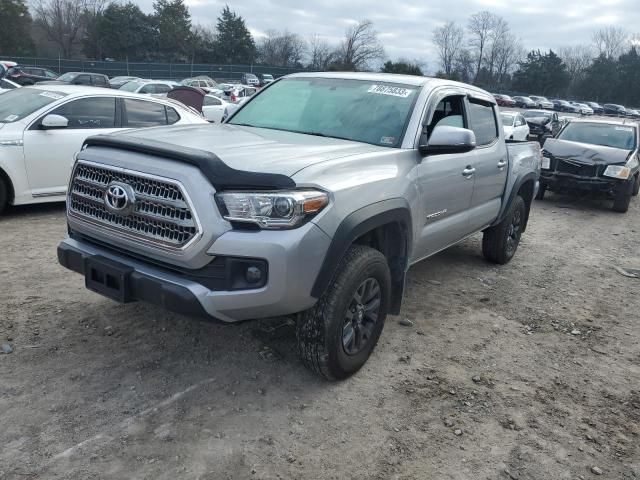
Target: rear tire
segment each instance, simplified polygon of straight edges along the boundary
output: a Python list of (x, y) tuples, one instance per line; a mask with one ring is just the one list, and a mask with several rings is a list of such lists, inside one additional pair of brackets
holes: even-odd
[(483, 255), (489, 261), (500, 264), (506, 264), (512, 259), (517, 250), (525, 223), (526, 215), (526, 203), (520, 195), (516, 196), (507, 213), (501, 223), (484, 231), (482, 246)]
[(385, 255), (372, 248), (353, 244), (344, 255), (330, 284), (315, 306), (298, 315), (296, 330), (298, 353), (305, 366), (315, 373), (329, 380), (337, 380), (346, 378), (358, 371), (367, 361), (381, 334), (389, 305), (391, 288), (390, 272)]
[(538, 200), (543, 200), (547, 189), (547, 185), (545, 184), (540, 183), (538, 191), (535, 197), (537, 201)]

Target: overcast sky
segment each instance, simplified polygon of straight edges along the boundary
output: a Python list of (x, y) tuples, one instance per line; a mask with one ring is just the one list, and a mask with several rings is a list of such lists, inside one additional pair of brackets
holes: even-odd
[[(464, 26), (469, 15), (482, 10), (488, 10), (505, 18), (515, 34), (521, 38), (526, 49), (547, 49), (569, 44), (589, 43), (593, 30), (610, 25), (620, 26), (633, 33), (640, 32), (640, 0), (394, 0), (390, 1), (360, 0), (252, 0), (233, 1), (208, 0), (186, 0), (194, 23), (205, 24), (214, 23), (225, 3), (229, 4), (231, 9), (242, 15), (257, 41), (268, 29), (288, 30), (306, 37), (317, 33), (332, 43), (337, 43), (348, 25), (365, 18), (372, 20), (390, 59), (406, 58), (427, 61), (429, 72), (437, 69), (437, 55), (431, 42), (432, 29), (451, 19)], [(151, 11), (152, 0), (140, 0), (141, 9)]]

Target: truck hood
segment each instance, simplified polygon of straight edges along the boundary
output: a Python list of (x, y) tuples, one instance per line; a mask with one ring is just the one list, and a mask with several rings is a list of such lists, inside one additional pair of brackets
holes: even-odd
[(547, 124), (551, 121), (551, 119), (543, 116), (539, 117), (533, 117), (527, 118), (525, 119), (528, 124), (531, 125), (543, 126)]
[(544, 150), (553, 156), (564, 160), (568, 160), (583, 164), (592, 165), (599, 165), (622, 164), (626, 162), (631, 151), (622, 149), (595, 145), (550, 138), (544, 144)]
[(148, 128), (143, 130), (130, 130), (117, 135), (125, 137), (138, 137), (145, 140), (156, 141), (207, 151), (215, 154), (229, 167), (239, 170), (279, 174), (291, 176), (302, 169), (318, 163), (343, 157), (379, 151), (388, 151), (389, 147), (383, 147), (357, 142), (261, 128), (238, 126), (227, 124), (190, 125), (171, 127)]

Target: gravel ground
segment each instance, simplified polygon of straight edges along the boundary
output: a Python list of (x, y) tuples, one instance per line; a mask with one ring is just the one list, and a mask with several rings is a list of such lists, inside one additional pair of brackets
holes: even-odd
[[(342, 383), (325, 383), (304, 370), (291, 348), (293, 330), (287, 318), (228, 326), (199, 322), (143, 304), (118, 305), (85, 290), (82, 278), (58, 266), (54, 249), (66, 231), (62, 205), (15, 208), (0, 220), (0, 241), (5, 249), (0, 259), (0, 346), (11, 353), (0, 353), (0, 479), (489, 479), (640, 479), (640, 334), (638, 290), (640, 279), (622, 277), (612, 266), (640, 267), (640, 203), (635, 199), (627, 215), (612, 213), (609, 202), (552, 195), (534, 205), (530, 226), (514, 262), (501, 268), (482, 261), (479, 235), (411, 269), (402, 316), (389, 318), (377, 349), (361, 373)], [(408, 318), (414, 326), (399, 324)]]

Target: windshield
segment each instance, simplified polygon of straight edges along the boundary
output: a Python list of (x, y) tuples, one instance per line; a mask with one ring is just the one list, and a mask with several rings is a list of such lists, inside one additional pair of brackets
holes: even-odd
[(43, 107), (63, 98), (68, 95), (60, 92), (26, 88), (18, 88), (5, 93), (0, 96), (0, 123), (11, 123), (22, 119), (35, 112)]
[(242, 109), (238, 111), (228, 123), (339, 138), (390, 147), (399, 147), (415, 100), (418, 93), (418, 87), (398, 84), (377, 84), (369, 81), (327, 78), (290, 78), (276, 83), (255, 98)]
[(143, 83), (136, 81), (129, 81), (121, 86), (119, 89), (125, 91), (131, 92), (135, 92), (138, 88), (144, 85)]
[(616, 148), (626, 150), (631, 150), (635, 149), (636, 143), (635, 127), (631, 126), (608, 124), (579, 122), (581, 123), (569, 123), (557, 138), (563, 140)]
[(515, 115), (501, 114), (502, 122), (503, 126), (513, 126)]
[(71, 73), (66, 73), (57, 78), (57, 80), (65, 82), (69, 82), (73, 80), (77, 75), (76, 73), (73, 73), (69, 72)]

